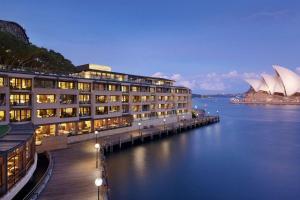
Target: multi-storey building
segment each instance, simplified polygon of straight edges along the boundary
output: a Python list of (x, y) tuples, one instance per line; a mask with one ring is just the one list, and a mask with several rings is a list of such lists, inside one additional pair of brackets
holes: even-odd
[(93, 132), (97, 130), (101, 135), (108, 135), (136, 129), (143, 127), (153, 126), (162, 124), (162, 118), (165, 118), (167, 123), (171, 123), (184, 119), (191, 118), (191, 90), (185, 87), (173, 86), (174, 81), (168, 79), (142, 76), (113, 72), (110, 67), (90, 64), (78, 66), (78, 73), (67, 75), (63, 75), (39, 73), (34, 73), (22, 71), (0, 71), (0, 124), (17, 123), (17, 124), (31, 122), (36, 126), (36, 145), (45, 146), (41, 149), (59, 148), (59, 144), (88, 139), (94, 137)]

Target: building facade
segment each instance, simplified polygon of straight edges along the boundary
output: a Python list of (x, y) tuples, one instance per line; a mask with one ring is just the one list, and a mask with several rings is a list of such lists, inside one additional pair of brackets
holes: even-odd
[[(10, 123), (19, 124), (31, 122), (36, 126), (36, 138), (35, 143), (39, 146), (44, 144), (44, 149), (50, 148), (51, 149), (56, 148), (55, 145), (63, 141), (67, 143), (91, 138), (93, 132), (97, 130), (101, 134), (108, 135), (126, 131), (138, 129), (138, 126), (148, 127), (162, 124), (162, 118), (166, 119), (167, 123), (172, 123), (179, 120), (191, 118), (191, 90), (185, 87), (174, 86), (174, 81), (166, 79), (112, 72), (110, 67), (89, 64), (78, 67), (78, 73), (67, 75), (32, 73), (21, 71), (0, 71), (0, 124), (8, 124)], [(50, 146), (46, 146), (49, 142)]]

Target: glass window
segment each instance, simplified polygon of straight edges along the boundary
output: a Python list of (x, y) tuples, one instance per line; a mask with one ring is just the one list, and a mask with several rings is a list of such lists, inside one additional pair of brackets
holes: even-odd
[(63, 108), (59, 111), (61, 111), (60, 118), (64, 118), (75, 117), (77, 116), (76, 112), (76, 108)]
[(81, 121), (79, 122), (78, 123), (78, 134), (83, 134), (92, 132), (91, 131), (91, 121)]
[(76, 104), (76, 95), (62, 94), (60, 96), (60, 103), (63, 104)]
[(79, 115), (80, 117), (89, 116), (91, 115), (90, 107), (80, 107), (79, 110)]
[(83, 83), (79, 82), (78, 85), (78, 89), (82, 91), (90, 91), (91, 88), (90, 83)]
[(59, 81), (58, 84), (58, 88), (63, 89), (75, 89), (75, 83), (74, 82), (64, 81)]
[(110, 97), (110, 102), (118, 102), (119, 100), (119, 96), (113, 95), (111, 96)]
[(5, 112), (4, 110), (0, 110), (0, 121), (5, 121), (6, 117)]
[(73, 122), (69, 122), (71, 123), (62, 123), (58, 125), (58, 135), (68, 135), (72, 134), (71, 135), (75, 134), (76, 130), (75, 127), (76, 129), (75, 123)]
[(98, 119), (100, 120), (95, 120), (94, 123), (94, 128), (97, 130), (103, 130), (107, 128), (107, 120), (105, 119)]
[(95, 96), (96, 100), (96, 103), (107, 103), (107, 96), (103, 95), (97, 95)]
[(55, 103), (56, 101), (56, 96), (53, 94), (38, 94), (36, 97), (37, 103)]
[(11, 89), (24, 90), (31, 90), (31, 89), (32, 84), (31, 79), (14, 78), (13, 78), (10, 78), (10, 87)]
[(10, 120), (11, 122), (15, 122), (30, 121), (31, 119), (31, 110), (27, 109), (15, 109), (10, 111)]
[(56, 109), (38, 109), (37, 112), (37, 117), (40, 118), (44, 118), (55, 117), (56, 115)]
[(27, 106), (31, 104), (31, 97), (30, 99), (31, 95), (29, 94), (11, 94), (10, 97), (10, 105), (19, 106)]
[(22, 177), (20, 176), (23, 169), (22, 162), (22, 153), (21, 149), (17, 148), (17, 149), (10, 153), (9, 154), (7, 160), (7, 177), (8, 189), (13, 188), (11, 187), (15, 185), (15, 183)]
[(79, 103), (82, 104), (89, 104), (90, 102), (90, 95), (79, 95)]
[(42, 139), (45, 137), (52, 136), (54, 136), (56, 131), (56, 127), (55, 124), (50, 124), (52, 125), (43, 125), (38, 127), (35, 132), (36, 134), (36, 139), (35, 143), (36, 145), (40, 145), (42, 143)]
[(4, 77), (0, 77), (0, 87), (4, 87), (5, 85), (4, 79), (5, 81)]
[(34, 87), (37, 88), (55, 88), (55, 80), (45, 79), (35, 78), (34, 81)]
[(96, 115), (103, 115), (108, 114), (108, 107), (106, 106), (98, 106), (100, 107), (96, 107)]

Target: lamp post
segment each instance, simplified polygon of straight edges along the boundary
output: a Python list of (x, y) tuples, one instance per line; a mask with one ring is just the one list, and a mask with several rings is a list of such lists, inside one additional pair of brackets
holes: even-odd
[(95, 133), (96, 137), (96, 143), (98, 143), (98, 135), (99, 133), (96, 129)]
[(100, 187), (102, 186), (103, 182), (102, 178), (96, 178), (95, 181), (95, 185), (96, 185), (98, 190), (97, 193), (97, 199), (100, 200)]
[(99, 155), (100, 145), (101, 144), (97, 143), (95, 144), (96, 154), (96, 168), (98, 168), (99, 162), (98, 164), (99, 157), (98, 153)]
[(141, 122), (138, 123), (139, 129), (139, 133), (141, 136)]
[(163, 119), (164, 127), (164, 131), (166, 131), (166, 118)]

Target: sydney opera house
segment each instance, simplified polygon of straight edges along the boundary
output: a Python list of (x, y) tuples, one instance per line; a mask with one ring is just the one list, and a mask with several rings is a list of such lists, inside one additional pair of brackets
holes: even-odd
[(284, 67), (277, 65), (272, 65), (275, 71), (275, 75), (263, 74), (261, 75), (261, 79), (246, 79), (246, 82), (251, 86), (249, 91), (246, 93), (244, 98), (241, 102), (248, 103), (259, 103), (282, 104), (300, 104), (300, 76), (296, 73)]

